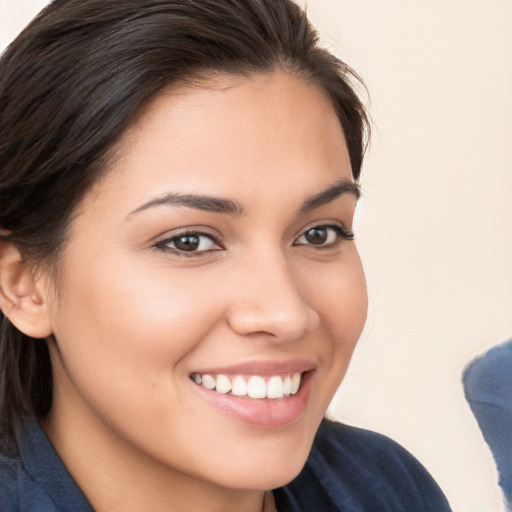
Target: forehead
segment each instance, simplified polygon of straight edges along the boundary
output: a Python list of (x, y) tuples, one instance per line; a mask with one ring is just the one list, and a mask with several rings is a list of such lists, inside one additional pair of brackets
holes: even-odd
[(343, 132), (333, 107), (326, 95), (318, 86), (301, 78), (280, 72), (244, 77), (219, 76), (213, 81), (196, 86), (185, 86), (165, 90), (152, 100), (122, 137), (116, 149), (116, 159), (95, 192), (115, 189), (117, 197), (123, 196), (134, 208), (148, 195), (165, 192), (163, 188), (179, 192), (219, 192), (226, 196), (254, 196), (259, 193), (268, 194), (269, 182), (276, 189), (292, 189), (299, 182), (311, 192), (325, 187), (337, 179), (352, 180), (351, 168)]

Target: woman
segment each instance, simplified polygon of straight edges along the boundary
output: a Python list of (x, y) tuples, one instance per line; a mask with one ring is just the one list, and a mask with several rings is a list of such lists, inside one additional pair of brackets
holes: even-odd
[(366, 318), (367, 299), (364, 276), (351, 231), (368, 119), (349, 81), (355, 76), (347, 66), (320, 47), (304, 12), (288, 0), (55, 0), (13, 43), (1, 61), (0, 110), (0, 306), (3, 312), (0, 354), (2, 443), (0, 509), (28, 511), (144, 511), (449, 510), (445, 498), (426, 471), (404, 450), (383, 436), (322, 420), (327, 407), (345, 372)]

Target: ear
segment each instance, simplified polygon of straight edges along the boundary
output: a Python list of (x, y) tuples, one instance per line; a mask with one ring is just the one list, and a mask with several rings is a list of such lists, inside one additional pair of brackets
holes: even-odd
[(36, 279), (33, 270), (24, 260), (18, 248), (13, 244), (4, 240), (0, 240), (0, 308), (4, 314), (18, 330), (33, 338), (46, 338), (52, 334), (52, 328), (48, 312), (46, 292), (43, 278)]

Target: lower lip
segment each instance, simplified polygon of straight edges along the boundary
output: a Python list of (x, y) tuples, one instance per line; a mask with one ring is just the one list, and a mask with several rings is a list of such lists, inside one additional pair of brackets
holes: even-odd
[(313, 371), (308, 371), (302, 376), (301, 385), (297, 393), (287, 398), (277, 399), (252, 399), (245, 397), (238, 397), (234, 395), (217, 393), (193, 382), (192, 383), (203, 396), (212, 404), (232, 416), (245, 423), (257, 426), (266, 427), (274, 427), (286, 425), (299, 418), (305, 410), (310, 390)]

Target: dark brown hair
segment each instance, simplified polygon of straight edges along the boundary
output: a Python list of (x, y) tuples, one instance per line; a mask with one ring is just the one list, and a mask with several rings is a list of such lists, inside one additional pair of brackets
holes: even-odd
[[(302, 76), (320, 86), (330, 98), (345, 134), (354, 178), (359, 178), (368, 132), (367, 115), (351, 84), (360, 80), (349, 67), (319, 45), (318, 36), (303, 10), (289, 0), (56, 0), (39, 14), (8, 48), (0, 60), (0, 237), (15, 244), (26, 259), (36, 265), (58, 265), (59, 251), (63, 246), (73, 210), (104, 168), (112, 147), (143, 106), (163, 88), (188, 82), (198, 84), (214, 72), (241, 75), (282, 70)], [(51, 365), (45, 341), (30, 338), (20, 332), (0, 312), (0, 439), (11, 438), (14, 423), (28, 413), (44, 416), (51, 406), (52, 390)]]

